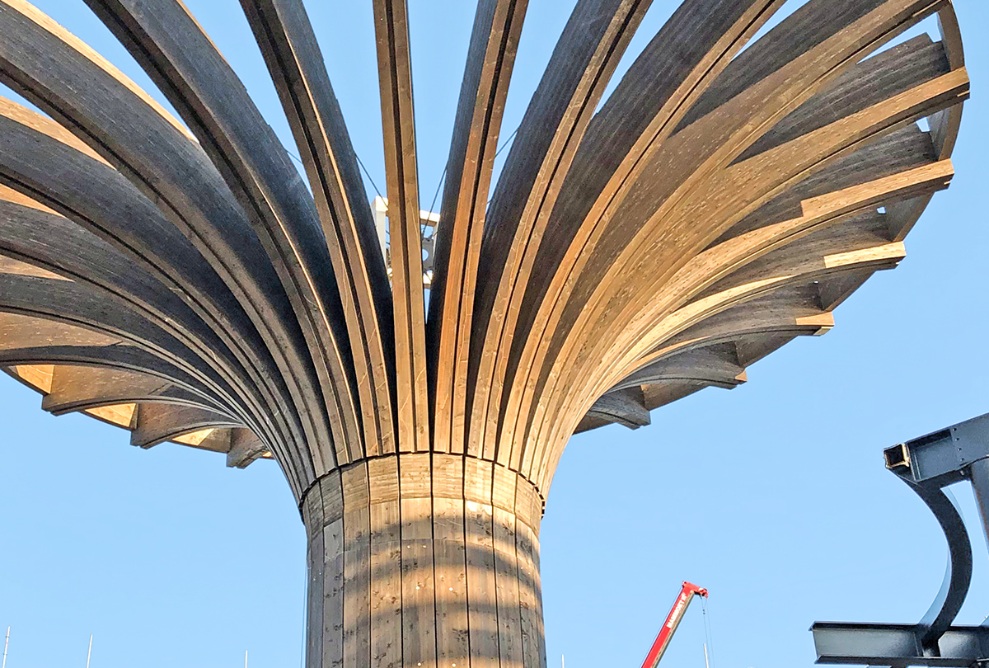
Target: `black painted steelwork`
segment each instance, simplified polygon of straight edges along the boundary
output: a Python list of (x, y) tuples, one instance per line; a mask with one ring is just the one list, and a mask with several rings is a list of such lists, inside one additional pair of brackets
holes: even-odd
[(812, 627), (818, 663), (887, 666), (979, 666), (989, 664), (989, 625), (958, 627), (951, 626), (966, 598), (971, 584), (973, 560), (970, 538), (956, 503), (947, 486), (967, 479), (972, 484), (987, 540), (989, 535), (989, 415), (988, 414), (884, 450), (886, 466), (917, 493), (934, 514), (946, 537), (949, 553), (948, 563), (942, 587), (924, 618), (915, 625), (816, 622)]

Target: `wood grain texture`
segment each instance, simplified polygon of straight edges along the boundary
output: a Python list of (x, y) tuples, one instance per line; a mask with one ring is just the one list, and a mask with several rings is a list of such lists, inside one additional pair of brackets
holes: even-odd
[[(245, 357), (254, 359), (282, 355), (282, 346), (253, 346), (252, 325), (238, 319), (242, 308), (250, 311), (267, 300), (254, 294), (248, 299), (237, 299), (230, 295), (212, 270), (225, 268), (226, 261), (205, 262), (198, 251), (210, 251), (198, 234), (188, 242), (179, 228), (120, 174), (76, 146), (57, 125), (35, 113), (4, 100), (2, 106), (4, 179), (8, 185), (30, 196), (13, 203), (45, 210), (45, 205), (30, 205), (32, 196), (116, 248), (136, 266), (142, 268), (181, 295), (200, 316), (225, 335), (229, 343)], [(281, 422), (281, 441), (301, 440), (302, 428), (293, 425), (292, 412), (273, 410), (275, 393), (268, 388), (270, 384), (284, 385), (285, 379), (275, 371), (265, 371), (261, 378), (243, 387), (244, 392), (268, 393), (265, 403), (259, 406), (258, 416), (266, 421)], [(36, 70), (55, 80), (45, 80), (45, 86), (65, 86), (64, 80), (100, 77), (103, 70), (80, 61), (68, 61), (84, 71)], [(104, 114), (115, 109), (114, 105), (83, 98), (87, 113)], [(291, 478), (305, 480), (305, 464), (285, 451), (286, 465), (299, 473)], [(38, 37), (46, 48), (44, 53), (57, 52), (61, 42), (43, 30)], [(138, 109), (125, 107), (118, 112), (129, 124), (144, 117)], [(240, 234), (230, 233), (223, 243), (249, 248), (251, 243)], [(17, 22), (17, 30), (37, 29), (35, 23)], [(271, 316), (257, 315), (258, 322), (279, 322)], [(258, 263), (257, 279), (264, 277), (263, 263)], [(154, 202), (162, 204), (161, 191), (154, 192)], [(10, 17), (10, 10), (0, 12), (0, 20)], [(161, 164), (162, 151), (157, 151), (155, 165)], [(73, 121), (72, 128), (79, 129), (81, 121)], [(179, 144), (193, 146), (184, 137)], [(217, 257), (211, 251), (205, 257)]]
[(430, 377), (433, 395), (434, 447), (435, 451), (463, 453), (465, 449), (465, 424), (468, 401), (468, 372), (474, 305), (486, 207), (505, 102), (528, 0), (481, 0), (477, 6), (449, 155), (437, 238), (429, 306), (428, 344), (431, 356)]
[(581, 140), (619, 60), (651, 2), (581, 0), (571, 16), (521, 124), (493, 194), (485, 225), (482, 253), (486, 261), (479, 266), (478, 295), (472, 347), (491, 353), (471, 355), (470, 383), (477, 385), (472, 397), (469, 452), (494, 459), (498, 420), (486, 417), (498, 411), (502, 399), (498, 384), (483, 381), (488, 378), (504, 376), (507, 356), (492, 353), (509, 346), (520, 311), (511, 307), (525, 289), (535, 255), (527, 250), (539, 246), (544, 230), (543, 215), (552, 209)]
[[(298, 176), (287, 153), (249, 97), (232, 70), (181, 3), (174, 0), (92, 1), (88, 3), (139, 61), (185, 119), (246, 214), (271, 259), (295, 313), (294, 322), (301, 326), (319, 382), (309, 397), (322, 396), (326, 407), (316, 415), (328, 417), (333, 435), (312, 449), (313, 464), (320, 474), (333, 467), (337, 452), (325, 447), (330, 443), (347, 443), (351, 460), (360, 454), (363, 441), (356, 394), (371, 394), (370, 367), (359, 377), (353, 365), (345, 363), (352, 353), (346, 333), (340, 295), (332, 271), (313, 200)], [(376, 435), (372, 419), (363, 424)]]
[(403, 662), (402, 587), (401, 579), (402, 549), (398, 457), (384, 457), (368, 460), (368, 477), (370, 506), (371, 594), (370, 605), (371, 665), (387, 668), (400, 668)]
[(427, 453), (403, 455), (400, 459), (400, 486), (402, 558), (402, 630), (403, 664), (437, 668), (436, 654), (434, 550), (432, 520), (432, 476), (431, 455)]
[[(365, 441), (369, 454), (396, 451), (391, 395), (392, 349), (400, 360), (406, 357), (392, 341), (392, 313), (388, 277), (351, 142), (323, 62), (323, 58), (301, 0), (273, 0), (258, 2), (243, 0), (242, 5), (253, 28), (290, 123), (311, 186), (338, 287), (361, 394)], [(393, 269), (398, 269), (398, 258), (420, 258), (419, 252), (397, 246)], [(421, 314), (420, 267), (411, 286), (420, 293), (419, 310)], [(418, 241), (417, 222), (412, 239)]]
[(514, 472), (484, 460), (439, 453), (405, 453), (374, 458), (326, 476), (309, 490), (300, 505), (309, 540), (309, 616), (322, 617), (319, 627), (309, 626), (308, 668), (384, 666), (459, 666), (513, 668), (544, 665), (539, 578), (526, 570), (538, 566), (538, 528), (543, 501), (533, 486)]
[[(146, 448), (165, 441), (224, 454), (233, 468), (271, 457), (283, 468), (308, 532), (308, 667), (544, 668), (546, 661), (539, 565), (539, 525), (557, 466), (572, 433), (614, 424), (644, 428), (653, 410), (708, 387), (731, 389), (748, 380), (746, 368), (796, 338), (830, 331), (838, 307), (876, 272), (893, 268), (906, 255), (905, 239), (937, 192), (949, 186), (969, 83), (957, 17), (948, 0), (809, 0), (774, 22), (784, 0), (684, 0), (638, 53), (627, 53), (652, 3), (648, 0), (577, 0), (528, 105), (497, 180), (496, 156), (527, 0), (482, 0), (477, 4), (455, 117), (440, 213), (420, 211), (408, 0), (373, 0), (387, 195), (371, 212), (352, 141), (303, 0), (244, 0), (240, 3), (287, 118), (304, 172), (299, 170), (231, 67), (179, 0), (85, 0), (160, 89), (150, 94), (26, 0), (0, 0), (0, 80), (39, 111), (0, 98), (0, 370), (43, 395), (42, 408), (56, 414), (79, 412), (130, 431), (132, 443)], [(902, 35), (935, 14), (940, 34)], [(616, 83), (611, 78), (625, 57), (630, 64)]]
[(189, 406), (171, 406), (167, 404), (149, 402), (139, 404), (131, 437), (131, 445), (147, 448), (201, 430), (219, 427), (235, 427), (240, 425), (235, 420), (211, 411)]
[(49, 390), (42, 400), (42, 409), (57, 415), (97, 407), (126, 403), (157, 402), (177, 404), (217, 411), (223, 408), (206, 395), (196, 394), (167, 381), (144, 374), (98, 367), (85, 367), (66, 365), (60, 365), (52, 369), (52, 378)]
[(430, 427), (425, 340), (425, 305), (422, 284), (423, 273), (416, 144), (407, 4), (405, 0), (375, 0), (373, 4), (382, 117), (390, 247), (389, 252), (394, 300), (394, 350), (395, 354), (398, 446), (402, 452), (428, 451), (430, 447)]

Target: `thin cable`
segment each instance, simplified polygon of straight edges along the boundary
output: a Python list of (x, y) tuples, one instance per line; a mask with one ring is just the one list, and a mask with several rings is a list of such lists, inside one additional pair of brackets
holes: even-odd
[(378, 196), (383, 198), (381, 192), (376, 185), (373, 179), (361, 160), (359, 156), (355, 150), (354, 154), (360, 166), (368, 180), (371, 184), (375, 191)]
[(442, 186), (444, 184), (447, 172), (449, 162), (447, 161), (438, 184), (428, 211), (431, 213), (435, 212), (434, 207)]
[(496, 158), (508, 145), (514, 138), (517, 134), (519, 130), (521, 125), (519, 125), (511, 134), (504, 142), (501, 147), (497, 149), (494, 157)]
[[(494, 158), (496, 159), (501, 152), (511, 143), (517, 134), (521, 126), (521, 123), (516, 128), (503, 143), (501, 147), (497, 149)], [(493, 196), (488, 199), (485, 206), (487, 206), (493, 200)]]
[[(354, 154), (359, 164), (365, 175), (379, 197), (382, 197), (381, 193), (370, 174), (359, 157), (355, 150)], [(286, 149), (286, 153), (300, 165), (305, 167), (305, 165), (301, 158)], [(446, 170), (444, 168), (444, 176)]]
[(702, 610), (704, 619), (706, 640), (708, 649), (708, 653), (711, 666), (714, 667), (714, 659), (712, 635), (710, 620), (707, 605), (707, 599), (702, 597)]
[[(370, 174), (364, 165), (356, 151), (354, 154), (359, 164), (365, 175), (379, 197), (382, 197), (381, 193)], [(304, 162), (297, 156), (290, 151), (286, 150), (287, 154), (304, 167)]]

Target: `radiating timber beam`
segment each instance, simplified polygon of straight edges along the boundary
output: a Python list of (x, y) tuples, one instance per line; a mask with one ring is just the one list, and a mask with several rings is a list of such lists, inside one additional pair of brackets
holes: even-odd
[[(557, 253), (566, 253), (567, 243), (559, 238), (564, 224), (577, 224), (610, 202), (650, 148), (661, 143), (696, 98), (712, 81), (781, 3), (777, 1), (727, 2), (684, 2), (630, 68), (611, 97), (591, 123), (558, 198), (560, 205), (544, 213), (543, 228), (552, 231), (532, 253), (536, 254), (532, 266), (551, 269), (562, 265)], [(517, 435), (527, 431), (526, 419), (534, 377), (530, 381), (530, 372), (537, 367), (537, 341), (553, 331), (552, 296), (563, 288), (568, 272), (543, 269), (533, 275), (518, 308), (521, 315), (509, 350), (500, 347), (498, 355), (509, 355), (504, 378), (494, 378), (491, 384), (506, 387), (500, 407), (498, 462), (517, 467), (525, 439)], [(594, 253), (575, 243), (585, 259)]]
[(189, 391), (172, 383), (146, 374), (106, 368), (66, 365), (53, 366), (52, 380), (49, 391), (42, 399), (42, 409), (56, 415), (98, 407), (126, 403), (158, 402), (175, 403), (215, 410), (222, 410), (221, 406), (209, 398)]
[[(952, 172), (949, 164), (937, 163), (902, 175), (897, 175), (852, 188), (819, 202), (820, 208), (809, 205), (813, 219), (804, 217), (778, 224), (780, 229), (769, 226), (727, 241), (702, 253), (667, 284), (663, 299), (675, 299), (685, 295), (683, 287), (704, 275), (711, 286), (710, 266), (718, 266), (731, 281), (731, 270), (739, 272), (738, 281), (744, 282), (746, 265), (751, 266), (748, 283), (724, 290), (705, 300), (696, 298), (703, 294), (696, 282), (690, 292), (695, 301), (671, 312), (663, 308), (664, 300), (655, 300), (652, 309), (639, 313), (638, 318), (655, 323), (651, 329), (637, 329), (635, 317), (625, 324), (631, 333), (624, 338), (634, 345), (632, 350), (643, 351), (665, 337), (672, 336), (688, 322), (701, 322), (737, 300), (751, 299), (761, 293), (786, 284), (823, 278), (823, 276), (870, 266), (877, 268), (892, 266), (904, 254), (898, 242), (886, 243), (882, 236), (882, 221), (876, 222), (877, 215), (862, 219), (851, 214), (875, 205), (880, 197), (894, 197), (944, 187)], [(616, 366), (610, 375), (594, 374), (602, 380), (595, 390), (585, 387), (584, 402), (642, 364), (639, 351), (622, 358), (613, 338), (610, 350), (603, 359), (626, 359), (628, 366)], [(704, 254), (718, 258), (712, 263)], [(694, 279), (686, 278), (697, 271)]]
[[(602, 265), (588, 266), (573, 289), (552, 337), (554, 343), (543, 343), (546, 353), (557, 365), (567, 359), (567, 368), (558, 372), (545, 366), (539, 375), (567, 388), (572, 376), (589, 373), (582, 360), (600, 360), (600, 351), (590, 344), (576, 352), (589, 335), (600, 345), (613, 340), (607, 327), (619, 327), (640, 308), (650, 295), (658, 293), (672, 271), (719, 230), (731, 223), (730, 215), (745, 215), (747, 205), (751, 210), (772, 192), (763, 188), (780, 189), (877, 133), (956, 103), (967, 91), (968, 79), (964, 71), (955, 71), (916, 85), (907, 76), (904, 93), (898, 87), (882, 91), (893, 96), (862, 111), (840, 110), (839, 120), (726, 169), (726, 183), (720, 186), (718, 178), (708, 178), (696, 198), (696, 206), (689, 198), (689, 189), (663, 202), (637, 236), (620, 235), (621, 225), (611, 225), (601, 242), (605, 253), (617, 243), (624, 249), (611, 270), (616, 275), (647, 276), (641, 291), (631, 292), (601, 278)], [(535, 409), (531, 422), (537, 425), (559, 409), (550, 402), (541, 402)], [(881, 14), (873, 19), (878, 23), (900, 17), (894, 11), (889, 18)], [(667, 177), (680, 166), (680, 161), (661, 170)], [(705, 128), (705, 136), (717, 135), (722, 125)], [(700, 124), (715, 122), (706, 118), (684, 129), (684, 135)], [(676, 179), (665, 179), (661, 187), (669, 189)], [(663, 239), (678, 238), (679, 244), (663, 243)], [(671, 139), (671, 147), (679, 145), (679, 134)], [(692, 215), (703, 206), (704, 218)], [(657, 266), (668, 267), (662, 273), (650, 269)], [(545, 389), (552, 396), (559, 396), (552, 387)], [(543, 391), (541, 382), (535, 386), (540, 395)], [(651, 206), (639, 211), (652, 211)]]
[[(242, 5), (264, 55), (294, 135), (311, 187), (339, 290), (358, 379), (368, 376), (369, 387), (360, 379), (361, 402), (365, 407), (365, 445), (369, 453), (396, 450), (392, 410), (394, 356), (403, 359), (401, 351), (392, 352), (392, 298), (383, 258), (348, 131), (328, 77), (318, 43), (301, 0), (266, 0), (262, 2), (242, 1)], [(407, 255), (419, 259), (420, 268), (412, 285), (420, 295), (420, 321), (424, 318), (421, 302), (421, 252), (413, 253)], [(394, 266), (405, 261), (406, 249), (395, 244)], [(417, 224), (414, 239), (419, 238)]]
[[(741, 133), (740, 137), (731, 138), (728, 134), (733, 126), (738, 126), (741, 118), (758, 117), (760, 112), (755, 109), (738, 109), (720, 111), (718, 115), (708, 115), (704, 120), (709, 126), (697, 129), (698, 123), (694, 123), (688, 130), (695, 128), (689, 140), (681, 137), (675, 137), (664, 145), (657, 155), (651, 159), (650, 172), (645, 174), (638, 180), (646, 187), (652, 187), (656, 192), (650, 197), (658, 197), (676, 187), (688, 174), (692, 180), (686, 183), (706, 183), (698, 178), (703, 173), (697, 170), (706, 157), (702, 151), (690, 150), (686, 146), (706, 146), (715, 151), (708, 160), (707, 170), (712, 169), (719, 162), (723, 165), (726, 156), (730, 156), (733, 150), (737, 151), (738, 141), (746, 133)], [(861, 49), (849, 33), (853, 32), (848, 23), (849, 15), (837, 15), (827, 16), (828, 11), (827, 2), (811, 3), (806, 7), (814, 9), (809, 15), (816, 15), (819, 22), (814, 29), (828, 31), (835, 35), (831, 40), (839, 49), (833, 49), (831, 57), (841, 54), (840, 48), (844, 48), (846, 61), (862, 51), (854, 52), (848, 51), (849, 48)], [(828, 62), (827, 58), (817, 58), (811, 67), (807, 67), (807, 58), (802, 59), (797, 58), (793, 61), (795, 65), (789, 69), (783, 67), (776, 73), (785, 72), (791, 77), (786, 82), (795, 95), (788, 101), (792, 108), (814, 92), (814, 86), (806, 86), (808, 79), (800, 79), (814, 72), (827, 72), (826, 68), (831, 67), (831, 76), (841, 69), (836, 69), (834, 60)], [(579, 286), (573, 289), (577, 296), (570, 298), (571, 317), (569, 321), (565, 319), (554, 326), (555, 337), (557, 341), (565, 339), (573, 325), (569, 324), (575, 318), (582, 317), (586, 320), (592, 318), (594, 310), (587, 310), (583, 300), (587, 298), (581, 295)], [(857, 27), (861, 31), (875, 30), (875, 24), (885, 25), (890, 29), (899, 29), (903, 11), (889, 5), (877, 10), (871, 22)], [(629, 222), (617, 218), (620, 223), (604, 228), (598, 226), (614, 240), (630, 249), (651, 248), (651, 242), (644, 239), (635, 242), (631, 241), (629, 233), (621, 227)], [(607, 270), (620, 274), (625, 271), (620, 265), (612, 267), (607, 264), (596, 263), (587, 266), (594, 271), (584, 273), (581, 278), (586, 286), (592, 287), (596, 285), (609, 286), (609, 282), (601, 282), (600, 273)], [(773, 82), (775, 92), (771, 98), (767, 98), (757, 91), (748, 91), (738, 96), (743, 101), (732, 100), (722, 106), (729, 107), (733, 104), (743, 104), (748, 97), (757, 101), (787, 99), (779, 93), (787, 89)], [(674, 223), (669, 216), (663, 218), (671, 204), (669, 200), (657, 211), (653, 205), (639, 207), (635, 216), (649, 215), (652, 220), (662, 220), (668, 228)], [(806, 15), (795, 18), (790, 17), (769, 34), (774, 34), (791, 29), (791, 24), (796, 24), (795, 28), (805, 25)], [(689, 160), (673, 160), (671, 157), (684, 151), (690, 154)], [(611, 308), (617, 308), (613, 301), (600, 297), (598, 303)], [(655, 258), (651, 258), (650, 267), (670, 265)], [(805, 41), (793, 40), (789, 43), (799, 49), (805, 48)], [(651, 276), (657, 281), (663, 280), (664, 274), (652, 271)], [(694, 229), (703, 230), (708, 228), (704, 225), (698, 225), (696, 220), (691, 220)], [(736, 62), (742, 61), (749, 62), (749, 50), (745, 52)], [(584, 244), (582, 258), (594, 256)], [(683, 216), (692, 209), (688, 206), (682, 206), (678, 209)], [(644, 289), (639, 294), (650, 295), (655, 293), (655, 289)], [(765, 104), (762, 113), (779, 108)], [(787, 57), (793, 57), (793, 52), (775, 60), (786, 62)], [(634, 197), (630, 193), (628, 201), (639, 201), (642, 195)], [(544, 337), (529, 337), (530, 341), (545, 341)], [(681, 257), (689, 257), (689, 252), (677, 250)], [(761, 81), (752, 88), (768, 85), (766, 81)], [(816, 51), (826, 53), (824, 46), (818, 46)], [(803, 84), (798, 88), (793, 80), (802, 80)], [(622, 319), (612, 314), (612, 322)], [(555, 359), (570, 359), (564, 354)], [(658, 173), (664, 177), (657, 180), (654, 175)], [(633, 269), (628, 268), (635, 276), (640, 274)], [(607, 239), (602, 239), (596, 243), (604, 244)], [(725, 188), (722, 192), (736, 192)], [(663, 155), (670, 157), (664, 162)], [(598, 337), (602, 339), (607, 339), (606, 335)], [(795, 73), (803, 70), (800, 76)], [(576, 363), (575, 368), (581, 367)], [(748, 125), (744, 127), (758, 127)], [(641, 228), (647, 230), (649, 226)], [(809, 53), (815, 52), (812, 48)]]
[[(304, 357), (305, 343), (276, 271), (219, 173), (186, 129), (115, 68), (24, 0), (0, 2), (0, 57), (3, 79), (121, 170), (125, 177), (157, 203), (164, 215), (194, 244), (236, 296), (236, 303), (249, 312), (251, 321), (268, 345), (245, 347), (245, 352), (264, 350), (275, 357), (297, 410), (307, 410), (302, 387), (316, 382), (311, 360)], [(292, 425), (291, 413), (271, 409), (269, 418), (281, 424), (287, 442), (301, 443), (303, 431), (312, 438), (321, 427), (304, 414), (301, 426)], [(294, 486), (303, 485), (312, 468), (308, 455), (282, 450), (281, 457)], [(224, 318), (236, 313), (230, 302), (213, 310)], [(253, 336), (242, 325), (232, 340), (248, 342)], [(223, 292), (214, 290), (200, 296), (206, 300)]]
[(270, 457), (269, 447), (252, 432), (246, 429), (233, 429), (230, 435), (230, 448), (227, 453), (227, 467), (244, 468), (259, 458)]
[(0, 365), (7, 367), (69, 364), (111, 368), (149, 374), (174, 383), (192, 392), (209, 393), (209, 389), (184, 371), (144, 350), (104, 333), (65, 323), (13, 313), (0, 313)]
[(482, 353), (510, 347), (519, 312), (509, 306), (522, 297), (535, 255), (527, 249), (538, 248), (545, 229), (541, 221), (553, 207), (595, 110), (616, 67), (652, 0), (580, 0), (574, 9), (520, 125), (493, 193), (485, 224), (481, 250), (485, 260), (478, 268), (478, 291), (469, 360), (470, 385), (475, 388), (472, 398), (469, 453), (495, 459), (498, 421), (491, 416), (498, 414), (501, 402), (500, 384), (490, 382), (494, 378), (504, 378), (507, 355)]
[(374, 13), (384, 149), (394, 312), (394, 328), (398, 441), (398, 449), (405, 453), (431, 449), (431, 436), (426, 345), (426, 311), (421, 277), (423, 273), (418, 192), (418, 173), (407, 3), (403, 0), (376, 0), (372, 4)]
[[(804, 335), (820, 336), (834, 327), (834, 316), (821, 308), (818, 293), (819, 285), (785, 285), (769, 294), (743, 303), (704, 320), (665, 342), (642, 358), (643, 366), (669, 356), (717, 344), (731, 342), (746, 336), (794, 337)], [(556, 467), (567, 441), (557, 441), (538, 448), (526, 448), (529, 459), (523, 459), (520, 463), (525, 474), (533, 479), (541, 493), (548, 493)], [(583, 409), (582, 416), (594, 404), (591, 400)], [(575, 429), (579, 421), (578, 417), (571, 426)]]
[[(256, 336), (251, 325), (238, 319), (239, 309), (213, 271), (152, 203), (104, 162), (58, 126), (37, 114), (7, 101), (0, 101), (0, 173), (7, 184), (22, 194), (14, 203), (37, 212), (22, 212), (26, 218), (53, 215), (52, 209), (104, 241), (129, 259), (131, 263), (170, 287), (216, 331), (233, 335), (228, 337), (241, 359), (251, 360), (263, 369), (268, 353), (263, 346), (250, 345)], [(243, 389), (248, 393), (267, 391), (267, 398), (259, 400), (270, 405), (274, 400), (269, 384), (281, 385), (282, 379), (269, 369), (260, 372), (262, 376)], [(95, 268), (108, 269), (114, 262), (111, 256), (100, 258), (101, 248), (93, 248), (88, 258)], [(290, 417), (292, 413), (262, 411), (263, 419), (278, 423)], [(292, 425), (282, 422), (283, 437), (290, 437)], [(0, 4), (0, 22), (11, 11)], [(68, 233), (60, 239), (66, 242), (81, 235)], [(135, 281), (127, 291), (137, 289), (147, 281)], [(172, 298), (162, 300), (161, 307), (166, 309)], [(79, 251), (90, 249), (94, 244), (87, 242)], [(49, 218), (47, 224), (65, 224)], [(31, 237), (22, 237), (19, 243), (27, 243)], [(13, 224), (18, 221), (12, 218), (4, 224)], [(216, 345), (217, 355), (224, 346)]]
[[(731, 389), (747, 380), (744, 367), (740, 365), (734, 344), (729, 342), (708, 347), (689, 350), (654, 362), (629, 375), (603, 395), (580, 420), (574, 431), (578, 433), (613, 422), (626, 423), (614, 419), (604, 410), (600, 410), (601, 401), (628, 389), (635, 390), (638, 402), (647, 412), (667, 403), (674, 397), (679, 398), (708, 386)], [(633, 429), (642, 425), (626, 425)], [(655, 397), (663, 397), (658, 403)]]
[(614, 422), (633, 429), (651, 424), (650, 414), (646, 407), (642, 389), (638, 385), (608, 392), (593, 403), (586, 416), (603, 418), (610, 422)]
[(86, 328), (131, 343), (196, 378), (214, 393), (234, 405), (239, 405), (231, 385), (213, 368), (205, 363), (169, 334), (156, 325), (94, 290), (70, 281), (53, 281), (31, 277), (0, 275), (0, 311), (38, 317), (48, 321), (58, 321), (77, 328)]
[[(621, 345), (623, 341), (633, 342), (642, 340), (641, 333), (637, 333), (633, 328), (626, 331), (631, 335), (627, 335), (624, 339), (615, 335), (608, 335), (602, 336), (598, 334), (598, 341), (617, 342), (617, 345)], [(927, 186), (922, 184), (915, 187), (911, 186), (907, 186), (906, 192), (911, 192), (911, 187), (915, 193), (917, 189), (922, 189)], [(591, 359), (595, 359), (594, 355), (601, 354), (599, 351), (589, 350), (587, 354)], [(640, 318), (645, 314), (651, 313), (648, 309), (644, 311), (640, 310), (636, 312)], [(619, 323), (623, 322), (621, 316), (617, 316), (613, 322)], [(605, 354), (604, 359), (610, 359), (614, 356), (611, 354)], [(904, 191), (904, 187), (901, 183), (899, 187), (901, 195)], [(849, 194), (856, 191), (854, 188), (847, 189)], [(892, 177), (886, 180), (895, 183), (896, 179)], [(667, 285), (667, 294), (672, 293), (669, 289), (670, 285)], [(858, 190), (866, 190), (869, 186), (864, 186)], [(827, 198), (821, 197), (821, 201), (828, 201)], [(824, 209), (813, 212), (820, 214)], [(909, 176), (905, 181), (909, 184)], [(585, 373), (590, 372), (586, 368)], [(613, 305), (614, 300), (611, 301)], [(630, 315), (629, 317), (634, 317)]]
[[(633, 428), (649, 423), (651, 410), (708, 386), (732, 388), (745, 379), (744, 368), (797, 337), (829, 330), (835, 308), (876, 271), (894, 266), (904, 255), (903, 239), (935, 193), (947, 185), (968, 82), (957, 23), (949, 0), (806, 0), (762, 35), (783, 0), (683, 0), (606, 98), (612, 76), (651, 4), (649, 0), (578, 0), (527, 110), (497, 184), (491, 176), (527, 0), (481, 0), (477, 6), (449, 155), (427, 318), (425, 312), (408, 0), (373, 0), (392, 246), (376, 238), (357, 159), (303, 0), (240, 0), (301, 154), (303, 177), (234, 72), (180, 0), (86, 0), (177, 111), (181, 122), (105, 60), (24, 0), (0, 0), (0, 79), (42, 112), (0, 100), (0, 368), (38, 390), (52, 412), (79, 411), (132, 431), (133, 442), (146, 447), (165, 440), (225, 454), (231, 467), (274, 455), (286, 473), (307, 531), (307, 666), (385, 665), (538, 668), (546, 664), (539, 569), (539, 522), (559, 459), (572, 432), (617, 422)], [(937, 12), (941, 37), (896, 38)], [(947, 596), (925, 634), (947, 627), (954, 600)], [(964, 553), (961, 562), (949, 578), (965, 580)], [(924, 636), (921, 654), (937, 653)]]
[(145, 449), (163, 442), (194, 432), (217, 427), (237, 427), (241, 424), (227, 416), (197, 407), (172, 405), (164, 403), (140, 403), (135, 417), (135, 426), (131, 436), (131, 444)]
[[(260, 114), (239, 79), (182, 4), (173, 0), (86, 0), (89, 5), (126, 48), (130, 50), (190, 127), (240, 204), (269, 255), (303, 331), (306, 345), (319, 381), (311, 396), (322, 396), (334, 438), (307, 442), (317, 474), (332, 469), (345, 446), (351, 449), (350, 458), (360, 454), (367, 434), (377, 434), (374, 387), (386, 387), (370, 380), (381, 370), (366, 366), (366, 374), (357, 379), (354, 369), (343, 362), (353, 353), (356, 365), (366, 361), (361, 350), (352, 348), (347, 336), (341, 302), (313, 199), (297, 176), (288, 154)], [(368, 398), (368, 417), (362, 434), (357, 405), (359, 396)]]
[(510, 81), (528, 0), (482, 0), (477, 6), (449, 155), (437, 239), (429, 307), (428, 346), (434, 366), (429, 369), (434, 395), (434, 449), (444, 452), (463, 453), (465, 448), (470, 342), (485, 218), (495, 155)]
[(190, 350), (194, 351), (208, 364), (215, 365), (229, 378), (235, 378), (245, 385), (253, 380), (242, 368), (225, 343), (189, 306), (187, 302), (109, 244), (59, 215), (4, 200), (7, 193), (0, 186), (0, 251), (48, 269), (104, 295), (106, 299), (124, 305), (172, 335)]
[(632, 373), (617, 385), (614, 389), (620, 389), (626, 386), (645, 385), (674, 381), (692, 381), (727, 388), (731, 388), (746, 381), (745, 369), (738, 361), (734, 345), (730, 344), (722, 344), (689, 351), (658, 360)]
[[(712, 243), (709, 248), (750, 231), (800, 216), (803, 212), (801, 202), (890, 177), (923, 173), (914, 171), (940, 161), (935, 155), (930, 133), (923, 131), (914, 124), (898, 129), (867, 143), (861, 148), (831, 163), (766, 201), (758, 208), (735, 222)], [(882, 201), (876, 201), (876, 206), (890, 207), (910, 192), (902, 189), (897, 189), (882, 197)], [(905, 226), (908, 222), (890, 217), (892, 240), (902, 240), (904, 236), (899, 226)], [(919, 183), (918, 188), (923, 189), (923, 183)]]

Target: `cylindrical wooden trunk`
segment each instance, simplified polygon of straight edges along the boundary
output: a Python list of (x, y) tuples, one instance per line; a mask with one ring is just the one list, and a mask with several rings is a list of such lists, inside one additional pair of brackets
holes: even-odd
[(543, 502), (533, 485), (507, 468), (472, 457), (435, 453), (414, 453), (368, 459), (325, 476), (306, 494), (302, 506), (307, 532), (309, 574), (307, 668), (542, 668), (546, 665), (539, 571), (538, 531)]

